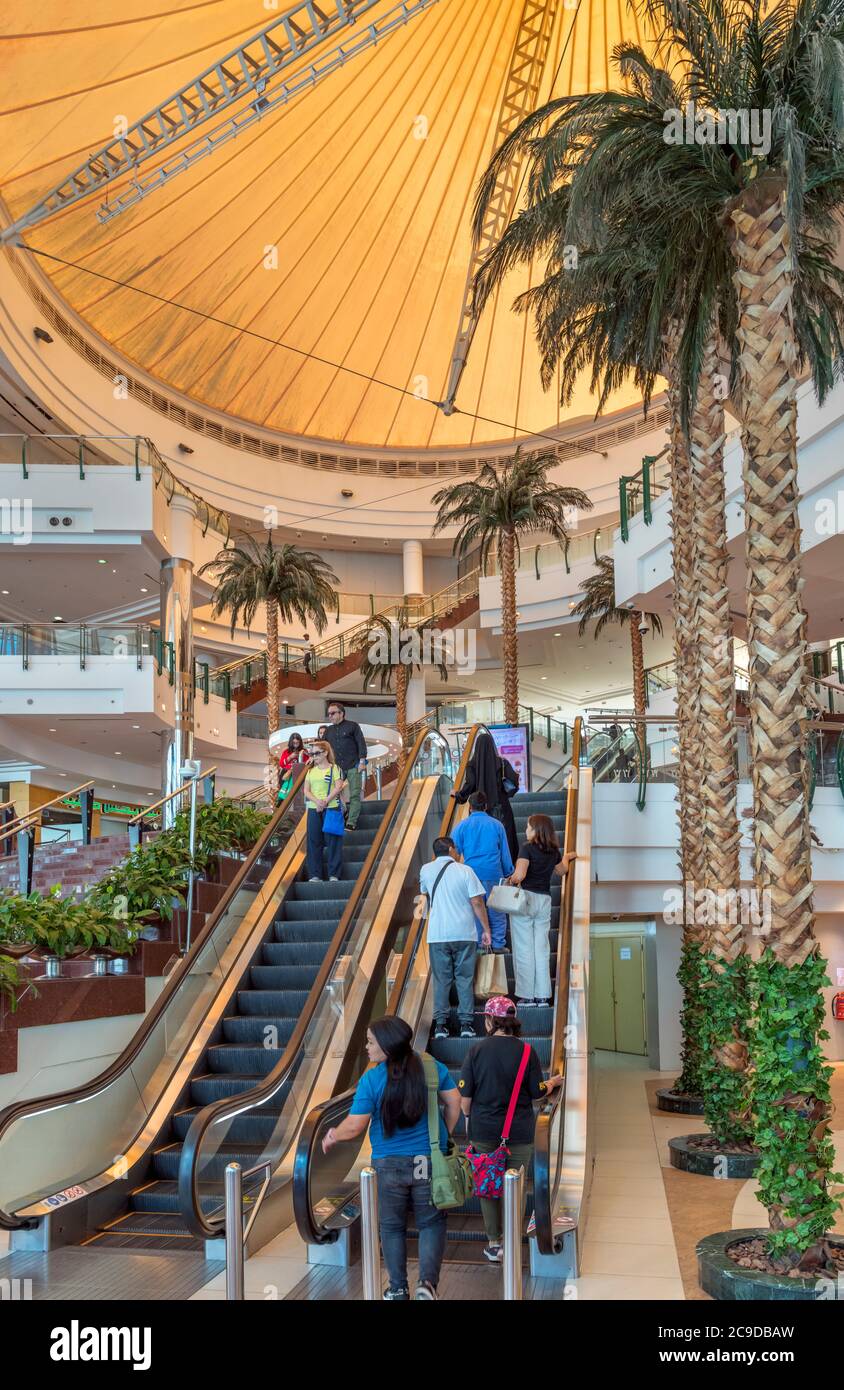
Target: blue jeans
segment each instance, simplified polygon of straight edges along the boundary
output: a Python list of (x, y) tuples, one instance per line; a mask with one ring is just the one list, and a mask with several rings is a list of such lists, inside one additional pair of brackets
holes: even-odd
[(307, 842), (306, 869), (308, 878), (323, 879), (323, 848), (327, 864), (327, 873), (329, 877), (341, 878), (343, 859), (342, 853), (343, 835), (324, 834), (322, 826), (322, 813), (310, 807), (307, 813)]
[[(407, 1264), (407, 1232), (408, 1216), (411, 1212), (419, 1235), (418, 1248), (419, 1267), (418, 1280), (437, 1286), (446, 1243), (446, 1214), (434, 1206), (431, 1199), (430, 1156), (393, 1155), (373, 1160), (378, 1182), (378, 1198), (381, 1244), (391, 1289), (397, 1291), (408, 1287)], [(424, 1171), (425, 1177), (415, 1176)]]
[(475, 940), (429, 943), (429, 955), (434, 985), (434, 1023), (446, 1025), (450, 1011), (450, 996), (453, 983), (458, 997), (458, 1013), (460, 1024), (472, 1024), (474, 1017), (474, 973), (477, 949)]
[[(490, 925), (492, 949), (497, 950), (504, 949), (507, 924), (507, 914), (497, 909), (490, 908), (487, 901), (487, 913)], [(498, 880), (482, 880), (487, 900), (493, 887), (497, 886)], [(480, 945), (482, 929), (480, 923), (476, 917), (476, 924), (478, 944)]]

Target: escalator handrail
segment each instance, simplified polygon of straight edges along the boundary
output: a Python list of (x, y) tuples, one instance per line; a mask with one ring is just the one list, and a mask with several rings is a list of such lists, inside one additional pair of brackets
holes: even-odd
[[(567, 1077), (566, 1072), (566, 1033), (569, 1009), (573, 914), (574, 863), (565, 876), (560, 907), (556, 975), (556, 994), (549, 1075), (562, 1075), (563, 1081), (541, 1108), (537, 1116), (534, 1140), (534, 1198), (537, 1246), (541, 1255), (558, 1253), (560, 1239), (553, 1233), (560, 1177), (560, 1162), (551, 1170), (551, 1138), (558, 1113), (562, 1109), (560, 1124), (564, 1133)], [(572, 745), (573, 752), (566, 806), (564, 853), (576, 850), (582, 720), (579, 716), (575, 721)]]
[[(302, 766), (285, 801), (278, 805), (266, 826), (185, 955), (167, 977), (160, 993), (123, 1050), (108, 1067), (85, 1083), (49, 1095), (12, 1103), (0, 1112), (0, 1146), (5, 1134), (13, 1124), (26, 1115), (56, 1109), (64, 1105), (84, 1101), (105, 1089), (132, 1066), (205, 946), (269, 840), (275, 833), (280, 823), (293, 808), (296, 795), (302, 787), (307, 769)], [(10, 1230), (29, 1229), (38, 1223), (33, 1219), (18, 1219), (0, 1209), (0, 1229)]]
[(235, 1114), (244, 1114), (273, 1096), (292, 1075), (298, 1061), (298, 1054), (347, 936), (391, 828), (396, 810), (426, 741), (434, 736), (447, 746), (447, 742), (436, 730), (424, 729), (419, 732), (396, 782), (388, 805), (303, 1008), (279, 1061), (261, 1082), (246, 1093), (222, 1098), (202, 1108), (194, 1118), (183, 1142), (178, 1175), (178, 1198), (182, 1219), (194, 1235), (207, 1240), (218, 1236), (223, 1224), (221, 1220), (211, 1223), (202, 1211), (198, 1190), (198, 1161), (204, 1137), (211, 1127)]
[[(298, 1232), (306, 1243), (316, 1245), (334, 1243), (339, 1237), (338, 1230), (325, 1230), (314, 1223), (310, 1191), (311, 1164), (315, 1147), (325, 1129), (345, 1117), (349, 1110), (356, 1088), (352, 1087), (312, 1107), (306, 1116), (300, 1131), (293, 1167), (293, 1207)], [(424, 915), (414, 915), (385, 1013), (391, 1015), (397, 1012), (426, 920)], [(478, 732), (489, 732), (485, 724), (475, 724), (466, 740), (457, 773), (454, 779), (453, 793), (461, 786)], [(440, 837), (449, 835), (458, 803), (453, 795), (444, 813), (439, 832)]]

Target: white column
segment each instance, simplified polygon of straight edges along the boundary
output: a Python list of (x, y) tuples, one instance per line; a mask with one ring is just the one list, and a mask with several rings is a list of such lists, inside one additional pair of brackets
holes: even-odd
[[(403, 545), (403, 591), (406, 599), (420, 599), (425, 596), (423, 551), (421, 540), (404, 540)], [(425, 671), (413, 674), (408, 682), (407, 697), (407, 723), (412, 724), (423, 717), (426, 711)]]
[[(194, 754), (194, 656), (192, 614), (193, 551), (195, 507), (191, 499), (175, 493), (170, 505), (167, 537), (171, 555), (162, 562), (160, 573), (160, 622), (162, 643), (170, 643), (173, 650), (174, 726), (166, 731), (162, 740), (162, 795), (174, 791), (181, 783), (180, 769)], [(180, 807), (175, 799), (163, 808), (164, 827), (171, 825)]]

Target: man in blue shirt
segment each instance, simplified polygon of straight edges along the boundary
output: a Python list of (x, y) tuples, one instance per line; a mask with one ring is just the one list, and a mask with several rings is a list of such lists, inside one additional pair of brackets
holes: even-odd
[[(486, 812), (488, 804), (485, 793), (479, 791), (472, 794), (468, 801), (470, 815), (455, 828), (452, 838), (466, 865), (473, 869), (483, 885), (487, 899), (491, 890), (502, 878), (509, 877), (514, 868), (504, 825)], [(506, 916), (503, 912), (487, 907), (493, 950), (501, 953), (505, 947)], [(479, 943), (481, 934), (480, 924), (476, 922)]]

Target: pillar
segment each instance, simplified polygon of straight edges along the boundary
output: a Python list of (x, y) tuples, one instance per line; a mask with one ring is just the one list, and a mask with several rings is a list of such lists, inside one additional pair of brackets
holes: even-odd
[[(403, 587), (405, 598), (409, 602), (412, 612), (413, 602), (423, 600), (425, 596), (423, 551), (421, 540), (404, 540), (403, 545)], [(426, 709), (425, 673), (421, 671), (412, 673), (408, 682), (407, 695), (407, 718), (409, 726), (424, 717)]]
[[(173, 647), (173, 668), (174, 722), (172, 728), (167, 729), (162, 740), (162, 796), (175, 790), (182, 783), (181, 768), (194, 755), (194, 661), (192, 595), (195, 508), (191, 499), (174, 493), (169, 509), (168, 533), (171, 555), (162, 562), (160, 574), (161, 607), (160, 618), (162, 641)], [(163, 828), (171, 826), (180, 808), (178, 797), (164, 806)]]

